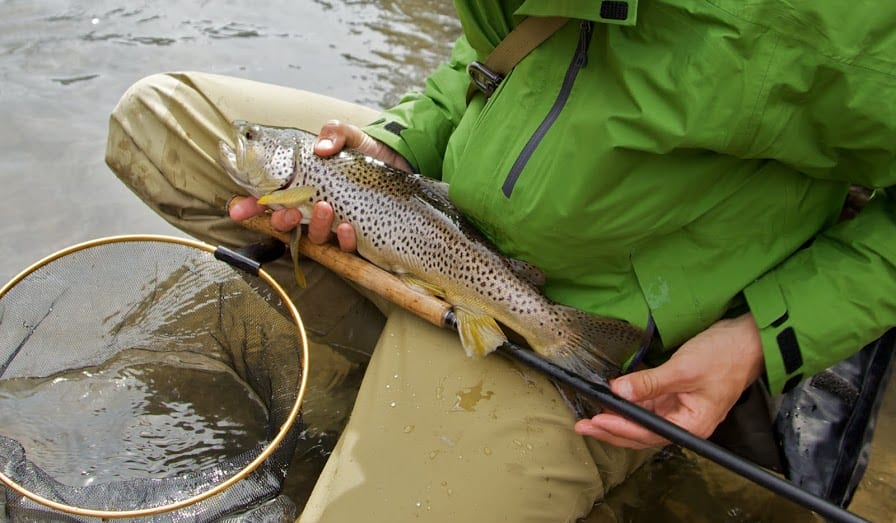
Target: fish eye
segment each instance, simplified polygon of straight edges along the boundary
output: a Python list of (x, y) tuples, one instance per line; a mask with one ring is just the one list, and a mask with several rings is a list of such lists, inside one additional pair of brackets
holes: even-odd
[(257, 138), (259, 130), (257, 126), (252, 126), (245, 130), (243, 134), (244, 138), (248, 140), (253, 140)]

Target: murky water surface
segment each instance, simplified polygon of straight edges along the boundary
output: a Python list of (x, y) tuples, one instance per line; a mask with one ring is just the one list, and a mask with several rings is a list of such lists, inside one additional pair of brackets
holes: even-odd
[(252, 449), (267, 438), (267, 411), (263, 402), (231, 368), (217, 360), (189, 352), (165, 353), (134, 349), (123, 351), (102, 365), (70, 370), (43, 378), (14, 378), (0, 381), (0, 433), (19, 442), (30, 460), (58, 481), (69, 486), (83, 486), (110, 481), (172, 477), (197, 470)]
[[(0, 0), (0, 134), (0, 179), (4, 195), (0, 212), (0, 282), (5, 282), (36, 259), (79, 241), (128, 232), (183, 235), (153, 214), (118, 182), (103, 163), (108, 114), (124, 90), (138, 78), (161, 71), (194, 69), (292, 86), (380, 108), (394, 104), (407, 89), (420, 87), (426, 75), (445, 56), (459, 31), (450, 2), (435, 0), (382, 0), (372, 1), (278, 0), (250, 4), (222, 0), (133, 2), (50, 0)], [(624, 521), (812, 521), (812, 515), (714, 465), (686, 453), (672, 453), (643, 470), (609, 499), (606, 505)], [(150, 370), (116, 371), (113, 364), (89, 387), (81, 376), (69, 375), (59, 382), (30, 383), (3, 394), (20, 394), (25, 388), (34, 391), (34, 400), (14, 423), (54, 425), (46, 403), (63, 403), (80, 393), (109, 398), (108, 392), (127, 383), (128, 393), (112, 401), (106, 408), (138, 408), (145, 383), (161, 384), (171, 377)], [(869, 468), (852, 508), (872, 521), (893, 521), (896, 510), (896, 444), (896, 400), (892, 388), (881, 417)], [(306, 494), (334, 441), (334, 431), (311, 428), (286, 487), (299, 498)], [(336, 427), (345, 420), (358, 374), (347, 366), (321, 378), (329, 396), (340, 400), (329, 404), (322, 394), (310, 396), (308, 406), (318, 413), (333, 413)], [(157, 405), (149, 410), (152, 421), (142, 427), (136, 418), (122, 426), (137, 440), (152, 440), (160, 425), (206, 426), (200, 418), (216, 416), (213, 404), (202, 414), (179, 408), (163, 411)], [(328, 380), (349, 376), (350, 384), (339, 390)], [(70, 466), (71, 482), (84, 481), (79, 466)], [(208, 428), (199, 444), (217, 438)], [(211, 374), (208, 378), (229, 380), (225, 373)], [(241, 414), (250, 426), (254, 411)], [(61, 459), (48, 451), (47, 464)], [(150, 450), (162, 463), (168, 457)]]

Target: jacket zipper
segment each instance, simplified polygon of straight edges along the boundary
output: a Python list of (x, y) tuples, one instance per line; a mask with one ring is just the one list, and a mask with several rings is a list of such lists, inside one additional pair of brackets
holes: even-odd
[(587, 54), (593, 31), (593, 22), (583, 21), (580, 27), (580, 33), (576, 52), (567, 70), (559, 93), (554, 103), (544, 119), (526, 144), (510, 170), (502, 187), (503, 194), (509, 198), (524, 168), (542, 140), (556, 120), (567, 102), (574, 84), (579, 72), (587, 63)]

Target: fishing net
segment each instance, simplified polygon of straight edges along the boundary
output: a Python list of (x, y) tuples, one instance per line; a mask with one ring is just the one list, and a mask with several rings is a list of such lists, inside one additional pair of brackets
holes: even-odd
[(194, 241), (154, 236), (108, 238), (74, 246), (37, 263), (0, 290), (0, 492), (0, 521), (88, 521), (112, 518), (161, 521), (295, 520), (296, 506), (280, 492), (300, 432), (299, 409), (306, 387), (307, 340), (298, 313), (278, 284), (248, 259)]

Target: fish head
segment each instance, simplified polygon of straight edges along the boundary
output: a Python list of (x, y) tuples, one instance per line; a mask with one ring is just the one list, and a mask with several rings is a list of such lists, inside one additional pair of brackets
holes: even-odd
[(232, 124), (232, 131), (234, 138), (234, 148), (222, 139), (219, 143), (219, 162), (233, 181), (252, 195), (258, 197), (289, 186), (295, 179), (297, 170), (296, 154), (303, 145), (301, 137), (289, 129), (264, 126), (236, 119)]

